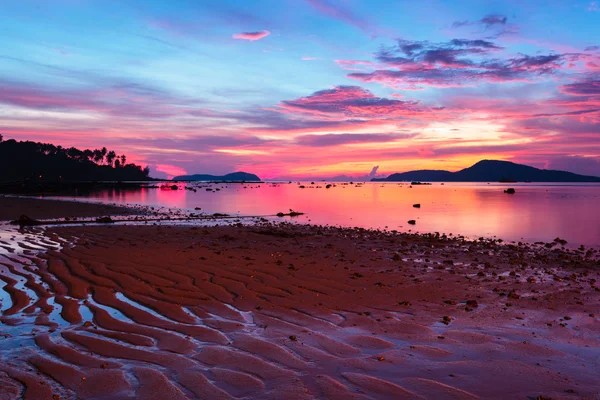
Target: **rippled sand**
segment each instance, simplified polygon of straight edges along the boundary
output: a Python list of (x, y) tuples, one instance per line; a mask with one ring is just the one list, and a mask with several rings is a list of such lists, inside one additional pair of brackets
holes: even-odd
[(318, 227), (230, 227), (99, 226), (54, 228), (30, 233), (6, 232), (0, 237), (1, 322), (0, 327), (0, 398), (53, 398), (195, 398), (299, 398), (482, 399), (505, 398), (595, 398), (599, 397), (600, 317), (591, 314), (600, 310), (596, 253), (569, 253), (537, 247), (508, 247), (491, 244)]

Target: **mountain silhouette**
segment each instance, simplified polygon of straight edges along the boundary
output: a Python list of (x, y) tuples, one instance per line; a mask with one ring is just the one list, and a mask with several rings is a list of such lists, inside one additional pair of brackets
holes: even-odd
[(236, 182), (261, 182), (261, 179), (256, 175), (244, 172), (235, 172), (221, 176), (217, 176), (213, 175), (205, 174), (183, 175), (174, 177), (172, 180), (177, 181), (213, 181)]
[(482, 160), (470, 167), (456, 172), (452, 172), (441, 170), (419, 170), (392, 174), (386, 178), (376, 179), (372, 179), (372, 181), (425, 181), (448, 182), (560, 182), (600, 182), (600, 177), (586, 176), (564, 171), (540, 169), (507, 161), (491, 160)]

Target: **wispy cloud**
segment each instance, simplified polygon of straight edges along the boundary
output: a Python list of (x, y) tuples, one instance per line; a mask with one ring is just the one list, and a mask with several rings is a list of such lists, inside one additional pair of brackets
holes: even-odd
[(417, 134), (376, 133), (362, 134), (358, 133), (353, 134), (341, 133), (338, 134), (306, 135), (296, 137), (295, 142), (296, 143), (303, 146), (318, 147), (326, 147), (353, 144), (377, 143), (390, 142), (412, 138)]
[(306, 0), (311, 6), (322, 14), (331, 18), (333, 18), (356, 28), (371, 36), (376, 36), (376, 29), (368, 23), (364, 16), (356, 16), (352, 11), (338, 3), (334, 5), (329, 0)]
[(488, 29), (495, 26), (502, 25), (506, 25), (508, 19), (506, 16), (498, 14), (490, 14), (485, 16), (479, 20), (474, 21), (464, 20), (460, 21), (456, 21), (451, 25), (455, 28), (472, 25), (479, 25), (483, 26)]
[(489, 14), (478, 20), (470, 21), (472, 20), (462, 20), (453, 22), (451, 27), (455, 29), (467, 27), (479, 28), (486, 35), (488, 39), (497, 38), (507, 35), (513, 35), (519, 33), (519, 28), (517, 25), (508, 23), (508, 17), (501, 14)]

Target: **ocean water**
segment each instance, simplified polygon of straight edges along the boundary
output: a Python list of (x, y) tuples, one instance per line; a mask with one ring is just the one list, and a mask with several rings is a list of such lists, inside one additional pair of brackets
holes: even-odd
[[(122, 190), (112, 189), (87, 194), (77, 199), (109, 203), (153, 205), (191, 209), (199, 207), (205, 212), (247, 215), (272, 215), (292, 209), (306, 214), (292, 219), (297, 222), (418, 232), (437, 232), (465, 236), (470, 238), (495, 237), (506, 241), (547, 242), (559, 237), (569, 242), (569, 247), (582, 245), (600, 247), (600, 184), (518, 184), (452, 183), (411, 186), (407, 183), (374, 183), (351, 184), (333, 183), (332, 187), (326, 189), (327, 182), (306, 183), (221, 184), (191, 183), (186, 186), (196, 188), (196, 192), (182, 189), (187, 184), (179, 184), (181, 190), (150, 189)], [(511, 195), (503, 192), (508, 187), (516, 188), (516, 193)], [(407, 220), (416, 220), (416, 225), (408, 225)], [(422, 208), (413, 208), (417, 202)], [(281, 220), (291, 220), (287, 216)]]

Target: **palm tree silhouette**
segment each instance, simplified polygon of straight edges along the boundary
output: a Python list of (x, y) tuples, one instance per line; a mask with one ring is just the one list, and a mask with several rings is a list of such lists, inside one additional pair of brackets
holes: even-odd
[(106, 157), (106, 161), (109, 166), (112, 166), (113, 162), (115, 159), (117, 157), (115, 152), (113, 151), (109, 151)]

